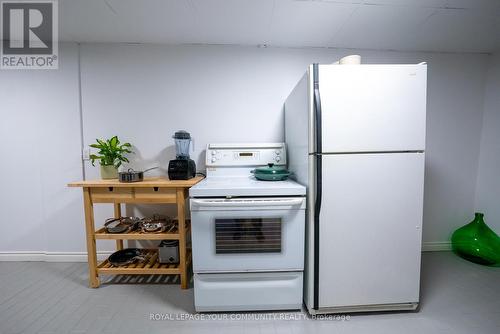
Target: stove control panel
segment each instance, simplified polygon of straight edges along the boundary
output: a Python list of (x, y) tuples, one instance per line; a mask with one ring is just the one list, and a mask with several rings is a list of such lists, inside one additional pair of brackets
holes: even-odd
[(286, 165), (286, 150), (285, 143), (247, 143), (243, 144), (208, 144), (206, 151), (206, 166), (246, 166), (250, 167), (257, 166), (262, 166), (271, 163), (278, 165)]

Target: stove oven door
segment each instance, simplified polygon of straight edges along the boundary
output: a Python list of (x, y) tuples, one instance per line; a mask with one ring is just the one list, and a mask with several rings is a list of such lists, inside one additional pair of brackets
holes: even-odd
[(202, 199), (194, 198), (190, 200), (191, 212), (193, 264), (194, 273), (241, 272), (286, 271), (303, 271), (304, 251), (305, 201), (302, 196), (294, 198), (286, 198)]

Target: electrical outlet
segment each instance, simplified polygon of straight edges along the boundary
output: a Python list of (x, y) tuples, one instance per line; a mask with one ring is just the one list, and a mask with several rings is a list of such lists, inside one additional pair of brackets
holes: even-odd
[(91, 152), (90, 153), (90, 148), (85, 148), (84, 150), (83, 148), (82, 155), (82, 159), (83, 161), (87, 161), (90, 160), (90, 156)]

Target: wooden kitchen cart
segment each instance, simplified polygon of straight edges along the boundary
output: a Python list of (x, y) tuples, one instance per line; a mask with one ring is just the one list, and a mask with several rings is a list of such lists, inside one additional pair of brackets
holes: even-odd
[[(190, 225), (185, 216), (185, 205), (189, 188), (199, 182), (203, 178), (198, 176), (189, 180), (170, 180), (166, 178), (145, 178), (143, 182), (129, 183), (121, 183), (117, 179), (74, 182), (68, 184), (69, 187), (83, 187), (83, 193), (89, 273), (89, 286), (95, 288), (100, 286), (99, 274), (180, 274), (181, 288), (186, 289), (188, 285), (187, 269), (192, 257), (186, 247), (187, 236), (190, 232)], [(96, 230), (95, 226), (93, 206), (94, 203), (112, 203), (114, 207), (114, 217), (121, 217), (121, 204), (135, 204), (139, 203), (146, 204), (177, 204), (177, 223), (174, 228), (162, 233), (143, 233), (139, 231), (133, 231), (128, 233), (118, 234), (107, 233), (103, 228)], [(144, 261), (126, 266), (114, 267), (106, 260), (98, 264), (96, 250), (96, 239), (116, 240), (116, 246), (117, 250), (123, 249), (123, 240), (179, 240), (179, 264), (159, 264), (158, 259), (158, 250), (147, 250), (146, 257)]]

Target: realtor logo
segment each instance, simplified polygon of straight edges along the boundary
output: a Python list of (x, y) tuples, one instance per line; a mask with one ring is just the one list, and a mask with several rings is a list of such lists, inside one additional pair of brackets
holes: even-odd
[(46, 1), (1, 1), (1, 8), (1, 64), (0, 68), (5, 69), (58, 69), (58, 49), (57, 4), (57, 0), (48, 0)]

